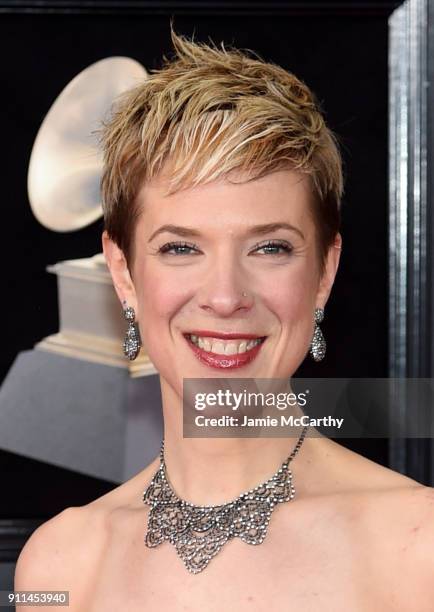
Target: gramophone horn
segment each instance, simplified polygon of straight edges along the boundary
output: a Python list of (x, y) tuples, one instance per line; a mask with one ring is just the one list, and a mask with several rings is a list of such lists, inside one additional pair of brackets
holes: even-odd
[(145, 78), (147, 74), (143, 66), (135, 60), (125, 57), (110, 57), (94, 63), (78, 74), (65, 88), (56, 99), (41, 125), (33, 146), (28, 170), (28, 194), (32, 211), (40, 223), (49, 229), (60, 232), (76, 230), (86, 226), (98, 219), (102, 213), (99, 190), (102, 162), (95, 131), (100, 128), (101, 122), (107, 115), (116, 97)]

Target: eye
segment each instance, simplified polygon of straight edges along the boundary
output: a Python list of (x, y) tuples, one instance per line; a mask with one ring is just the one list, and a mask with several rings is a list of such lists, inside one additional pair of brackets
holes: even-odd
[(279, 240), (270, 240), (266, 243), (260, 244), (255, 245), (253, 249), (256, 252), (260, 250), (265, 250), (265, 254), (272, 255), (276, 255), (289, 254), (292, 252), (293, 248), (291, 244), (285, 241)]
[(197, 245), (184, 242), (170, 242), (161, 246), (158, 250), (158, 252), (163, 254), (178, 255), (188, 255), (193, 249), (197, 254), (198, 250)]

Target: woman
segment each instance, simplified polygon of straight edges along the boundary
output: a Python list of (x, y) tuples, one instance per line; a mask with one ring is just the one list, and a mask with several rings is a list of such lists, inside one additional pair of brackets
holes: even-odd
[[(142, 345), (160, 373), (164, 421), (164, 450), (152, 463), (130, 480), (86, 506), (69, 508), (40, 527), (32, 536), (21, 553), (16, 572), (16, 589), (70, 590), (70, 609), (84, 611), (237, 610), (432, 611), (434, 497), (433, 490), (364, 458), (325, 438), (300, 432), (300, 439), (268, 437), (183, 438), (182, 385), (185, 378), (289, 379), (309, 352), (319, 361), (325, 352), (319, 324), (337, 272), (340, 254), (339, 211), (342, 188), (341, 160), (335, 141), (310, 90), (291, 73), (243, 53), (195, 43), (171, 33), (177, 56), (123, 98), (102, 133), (106, 165), (102, 182), (105, 223), (103, 249), (121, 305), (131, 326), (124, 352), (133, 359)], [(205, 521), (205, 531), (183, 533), (189, 519)], [(213, 532), (202, 549), (198, 541), (208, 528)], [(250, 502), (241, 494), (254, 490)], [(288, 469), (293, 471), (295, 494)]]

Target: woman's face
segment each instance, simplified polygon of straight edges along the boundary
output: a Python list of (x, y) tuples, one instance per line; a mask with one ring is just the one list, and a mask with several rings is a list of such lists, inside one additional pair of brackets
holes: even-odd
[(131, 276), (114, 263), (113, 253), (118, 248), (106, 239), (104, 248), (119, 296), (135, 308), (144, 347), (161, 376), (173, 389), (182, 395), (182, 379), (206, 377), (269, 378), (288, 378), (295, 372), (307, 353), (313, 335), (315, 307), (324, 307), (333, 282), (339, 258), (339, 250), (331, 247), (323, 277), (319, 274), (315, 227), (310, 211), (310, 188), (308, 178), (288, 170), (282, 170), (253, 181), (235, 184), (223, 179), (164, 197), (164, 179), (145, 185), (138, 196), (142, 212), (136, 227), (134, 239), (135, 255)]

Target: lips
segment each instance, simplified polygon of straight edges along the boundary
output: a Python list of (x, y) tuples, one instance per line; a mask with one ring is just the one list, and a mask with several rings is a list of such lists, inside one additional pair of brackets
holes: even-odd
[(227, 332), (220, 332), (205, 330), (191, 330), (186, 336), (190, 335), (194, 335), (202, 337), (207, 337), (220, 338), (225, 340), (236, 339), (250, 339), (265, 338), (265, 336), (254, 334), (245, 333)]
[[(258, 354), (266, 338), (265, 336), (260, 336), (252, 334), (229, 333), (219, 332), (213, 332), (201, 330), (195, 330), (190, 333), (184, 335), (188, 345), (196, 357), (202, 363), (210, 367), (221, 369), (227, 369), (238, 368), (246, 365), (254, 360)], [(260, 342), (252, 348), (244, 352), (231, 355), (219, 354), (204, 350), (191, 341), (191, 335), (212, 338), (219, 338), (223, 340), (240, 339), (253, 340), (259, 338)]]

